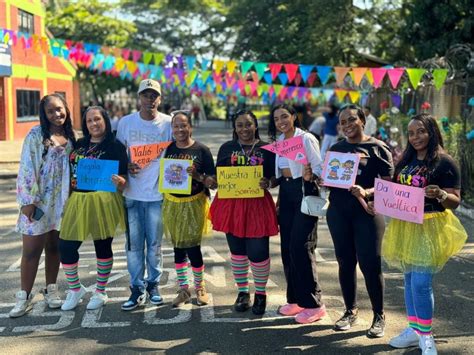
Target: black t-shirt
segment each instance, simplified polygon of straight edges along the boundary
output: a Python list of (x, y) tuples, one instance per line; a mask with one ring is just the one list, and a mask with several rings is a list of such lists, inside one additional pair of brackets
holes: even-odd
[[(359, 185), (365, 189), (374, 187), (374, 181), (376, 177), (392, 176), (394, 171), (392, 155), (387, 145), (383, 142), (372, 137), (366, 141), (353, 144), (343, 140), (333, 145), (330, 149), (330, 151), (345, 153), (359, 153), (360, 159), (357, 176), (356, 175), (355, 185)], [(338, 201), (343, 203), (349, 199), (354, 198), (352, 194), (346, 189), (336, 188), (331, 187), (330, 200), (332, 202)]]
[(126, 175), (127, 173), (128, 158), (125, 146), (117, 140), (105, 140), (100, 143), (91, 143), (83, 138), (78, 141), (74, 150), (70, 154), (69, 159), (71, 170), (71, 188), (73, 191), (86, 192), (92, 192), (77, 189), (77, 167), (80, 160), (86, 158), (91, 159), (110, 160), (119, 161), (119, 175)]
[(252, 145), (240, 145), (238, 141), (234, 140), (225, 143), (221, 146), (218, 153), (216, 166), (252, 166), (263, 165), (263, 176), (269, 179), (275, 175), (275, 154), (260, 147), (269, 144), (262, 141), (257, 142), (252, 150)]
[[(437, 160), (432, 168), (428, 167), (425, 161), (418, 160), (416, 157), (407, 165), (401, 169), (397, 176), (395, 181), (400, 184), (423, 188), (429, 185), (437, 185), (441, 188), (452, 188), (459, 189), (461, 186), (460, 171), (455, 161), (448, 154), (441, 154), (438, 160)], [(431, 199), (425, 198), (424, 212), (443, 211), (446, 209), (435, 199)]]
[[(201, 174), (212, 175), (216, 174), (213, 158), (209, 148), (200, 142), (195, 141), (194, 144), (187, 148), (178, 148), (175, 141), (168, 147), (165, 154), (165, 158), (192, 160), (197, 171)], [(174, 194), (171, 195), (178, 197), (187, 197), (198, 194), (205, 189), (203, 183), (193, 179), (191, 193), (190, 195)]]

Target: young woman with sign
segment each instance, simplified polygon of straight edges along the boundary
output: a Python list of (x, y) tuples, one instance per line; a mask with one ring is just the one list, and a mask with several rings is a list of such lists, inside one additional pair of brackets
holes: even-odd
[(270, 115), (269, 128), (269, 135), (275, 142), (277, 131), (281, 133), (278, 137), (278, 141), (302, 135), (304, 150), (308, 163), (304, 168), (302, 164), (284, 157), (276, 156), (275, 173), (280, 186), (279, 195), (279, 218), (281, 242), (281, 253), (287, 285), (287, 304), (279, 308), (279, 313), (286, 316), (294, 316), (297, 323), (312, 323), (322, 318), (326, 313), (325, 307), (321, 300), (321, 289), (316, 271), (316, 261), (315, 250), (317, 242), (317, 236), (316, 229), (318, 217), (308, 215), (301, 212), (301, 206), (303, 198), (303, 185), (306, 195), (318, 195), (318, 188), (313, 182), (321, 173), (321, 158), (317, 139), (311, 134), (300, 129), (296, 113), (292, 107), (285, 105), (280, 105), (273, 108)]
[(21, 263), (21, 290), (16, 293), (16, 306), (9, 312), (10, 317), (20, 317), (31, 309), (33, 296), (32, 290), (42, 252), (45, 251), (45, 264), (46, 288), (43, 292), (48, 308), (59, 308), (62, 303), (58, 295), (56, 283), (60, 260), (58, 246), (60, 224), (64, 206), (69, 194), (69, 171), (68, 156), (73, 147), (75, 141), (70, 112), (66, 102), (60, 94), (51, 94), (43, 97), (39, 105), (40, 125), (31, 129), (24, 141), (17, 180), (17, 200), (21, 208), (16, 230), (22, 234), (23, 245)]
[(401, 160), (396, 166), (394, 180), (398, 183), (423, 188), (425, 192), (424, 219), (422, 224), (408, 222), (395, 219), (391, 220), (385, 233), (382, 250), (383, 256), (388, 264), (404, 271), (405, 301), (408, 323), (408, 327), (397, 336), (391, 339), (389, 344), (396, 348), (405, 348), (418, 345), (424, 354), (436, 354), (437, 352), (432, 333), (432, 320), (434, 309), (434, 303), (432, 283), (433, 275), (441, 270), (450, 257), (460, 251), (467, 238), (466, 232), (451, 210), (457, 208), (460, 202), (460, 172), (456, 162), (443, 150), (443, 140), (437, 122), (431, 115), (423, 113), (413, 117), (408, 126), (408, 143)]
[(364, 277), (366, 286), (374, 315), (372, 324), (367, 333), (368, 338), (380, 337), (384, 336), (385, 320), (383, 303), (384, 283), (381, 265), (381, 244), (385, 226), (383, 216), (375, 216), (367, 212), (360, 201), (373, 192), (375, 178), (379, 177), (386, 180), (390, 180), (393, 173), (392, 156), (388, 148), (383, 142), (364, 134), (365, 115), (362, 109), (355, 105), (350, 105), (341, 109), (339, 113), (339, 124), (346, 138), (332, 146), (329, 150), (342, 153), (355, 153), (360, 155), (360, 159), (355, 184), (349, 189), (331, 188), (329, 200), (330, 204), (327, 211), (327, 222), (335, 248), (335, 252), (339, 267), (339, 280), (346, 309), (344, 314), (335, 324), (335, 330), (341, 331), (350, 329), (357, 320), (358, 311), (356, 295), (356, 268), (358, 262)]
[(165, 234), (170, 236), (174, 249), (174, 259), (179, 289), (178, 294), (172, 303), (175, 308), (190, 302), (191, 298), (188, 279), (188, 259), (191, 264), (197, 301), (198, 305), (207, 305), (209, 300), (204, 281), (204, 264), (201, 249), (202, 236), (210, 231), (210, 224), (208, 220), (209, 202), (209, 188), (216, 188), (214, 160), (208, 147), (192, 139), (192, 124), (191, 111), (176, 111), (171, 113), (171, 125), (175, 141), (166, 150), (165, 158), (193, 160), (193, 165), (186, 170), (192, 177), (191, 193), (187, 195), (165, 193), (162, 211)]
[(83, 159), (112, 160), (119, 162), (119, 175), (111, 175), (112, 181), (120, 191), (125, 187), (128, 161), (125, 147), (116, 139), (112, 131), (109, 117), (105, 109), (99, 106), (91, 106), (84, 112), (82, 122), (82, 130), (84, 137), (77, 142), (77, 146), (69, 156), (69, 160), (71, 168), (71, 195), (66, 205), (63, 219), (59, 245), (62, 265), (69, 288), (69, 292), (61, 310), (71, 310), (75, 308), (86, 293), (86, 289), (81, 283), (78, 275), (79, 249), (83, 241), (93, 239), (95, 248), (97, 265), (97, 280), (96, 289), (86, 308), (92, 310), (100, 308), (109, 300), (105, 290), (113, 263), (112, 241), (114, 236), (119, 235), (125, 232), (125, 225), (123, 200), (120, 192), (92, 191), (81, 190), (78, 186), (78, 170), (79, 162)]
[(257, 315), (264, 314), (266, 307), (266, 286), (269, 276), (270, 268), (269, 237), (278, 234), (278, 229), (275, 205), (271, 195), (267, 190), (270, 186), (274, 172), (274, 154), (262, 148), (267, 143), (260, 140), (256, 116), (250, 111), (238, 111), (232, 119), (233, 131), (233, 140), (225, 143), (219, 149), (216, 167), (249, 166), (263, 166), (263, 177), (260, 181), (260, 188), (264, 189), (264, 196), (251, 198), (220, 198), (218, 192), (211, 206), (211, 216), (214, 229), (226, 233), (227, 240), (231, 255), (231, 266), (239, 292), (233, 308), (239, 312), (245, 311), (251, 307), (248, 280), (249, 264), (252, 271), (256, 291), (252, 308), (252, 312)]

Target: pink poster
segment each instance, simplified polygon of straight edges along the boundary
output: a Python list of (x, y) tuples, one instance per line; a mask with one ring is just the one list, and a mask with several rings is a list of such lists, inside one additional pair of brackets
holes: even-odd
[(403, 185), (376, 178), (374, 188), (374, 206), (377, 213), (401, 220), (421, 224), (423, 223), (424, 207), (424, 189), (410, 186)]
[(323, 185), (332, 187), (348, 189), (355, 184), (360, 158), (358, 154), (334, 152), (328, 151), (326, 155), (322, 173)]
[(308, 163), (303, 143), (303, 136), (301, 135), (287, 139), (263, 146), (262, 148), (284, 157), (302, 164), (306, 164)]

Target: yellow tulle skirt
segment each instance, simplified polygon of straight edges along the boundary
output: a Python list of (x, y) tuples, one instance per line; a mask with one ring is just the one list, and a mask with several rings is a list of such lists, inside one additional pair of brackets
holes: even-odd
[(125, 218), (125, 213), (123, 203), (123, 196), (119, 193), (117, 193), (99, 191), (95, 192), (73, 192), (67, 201), (61, 227), (60, 238), (64, 240), (82, 241), (87, 240), (99, 240), (118, 236), (124, 233), (126, 229)]
[(211, 228), (211, 224), (208, 218), (209, 210), (209, 201), (204, 192), (188, 197), (183, 197), (179, 198), (165, 193), (162, 210), (164, 230), (166, 237), (170, 238), (174, 247), (181, 248), (187, 248), (196, 246), (201, 244), (202, 237), (210, 235)]
[(419, 224), (393, 219), (390, 222), (385, 232), (382, 245), (382, 254), (386, 262), (391, 266), (406, 272), (414, 271), (435, 273), (442, 269), (450, 257), (456, 254), (461, 250), (467, 239), (467, 233), (456, 216), (449, 209), (443, 212), (425, 213), (423, 224)]

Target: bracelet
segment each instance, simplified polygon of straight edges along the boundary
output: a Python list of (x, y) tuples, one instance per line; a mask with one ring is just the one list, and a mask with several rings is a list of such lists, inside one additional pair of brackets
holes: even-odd
[(441, 190), (441, 197), (435, 199), (440, 203), (444, 202), (447, 198), (448, 197), (448, 193), (444, 190)]

